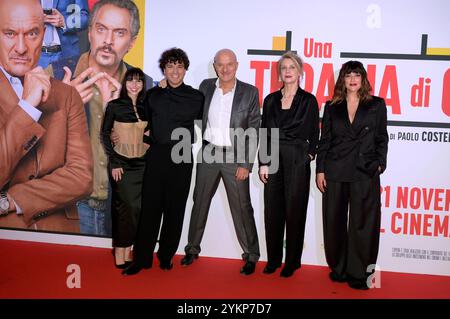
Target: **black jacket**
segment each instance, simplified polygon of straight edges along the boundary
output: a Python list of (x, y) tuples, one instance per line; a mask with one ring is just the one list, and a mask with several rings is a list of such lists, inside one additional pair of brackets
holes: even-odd
[(324, 173), (327, 180), (342, 182), (350, 182), (369, 179), (375, 175), (378, 171), (378, 167), (381, 167), (381, 174), (386, 168), (386, 161), (388, 146), (387, 121), (387, 112), (385, 102), (382, 98), (373, 96), (371, 100), (360, 104), (357, 109), (353, 123), (351, 124), (348, 116), (347, 105), (346, 101), (331, 105), (329, 101), (326, 103), (323, 117), (321, 134), (317, 154), (317, 173)]
[[(289, 111), (289, 116), (286, 122), (281, 122), (281, 102), (282, 96), (281, 89), (270, 94), (264, 99), (262, 121), (261, 128), (267, 129), (267, 137), (266, 144), (270, 154), (271, 128), (279, 128), (279, 144), (299, 144), (304, 145), (308, 161), (310, 161), (309, 154), (315, 157), (319, 134), (319, 110), (317, 101), (314, 95), (305, 91), (299, 87), (293, 99), (291, 107)], [(260, 155), (259, 161), (261, 165), (269, 165), (263, 160)]]

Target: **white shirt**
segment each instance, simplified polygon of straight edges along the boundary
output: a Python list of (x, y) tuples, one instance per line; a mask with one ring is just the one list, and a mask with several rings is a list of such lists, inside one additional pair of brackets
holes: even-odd
[(236, 81), (233, 88), (230, 92), (223, 94), (223, 90), (219, 86), (219, 79), (216, 80), (216, 87), (211, 102), (208, 114), (207, 126), (205, 132), (204, 139), (213, 144), (219, 146), (232, 146), (230, 135), (230, 122), (232, 106), (236, 87)]

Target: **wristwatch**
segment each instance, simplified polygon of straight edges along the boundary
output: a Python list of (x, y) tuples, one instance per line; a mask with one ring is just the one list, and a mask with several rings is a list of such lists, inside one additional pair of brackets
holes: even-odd
[(9, 201), (5, 192), (0, 192), (0, 216), (6, 216), (9, 212), (9, 208), (10, 206)]

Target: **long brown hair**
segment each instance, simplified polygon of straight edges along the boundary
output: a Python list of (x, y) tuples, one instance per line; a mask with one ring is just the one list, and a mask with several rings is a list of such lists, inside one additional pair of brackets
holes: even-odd
[(331, 104), (339, 103), (345, 100), (347, 92), (345, 85), (345, 76), (353, 72), (361, 75), (361, 87), (358, 91), (360, 102), (364, 102), (370, 100), (372, 97), (370, 93), (372, 88), (367, 78), (367, 73), (362, 63), (358, 61), (348, 61), (342, 65), (339, 74), (334, 90), (333, 98), (332, 99)]

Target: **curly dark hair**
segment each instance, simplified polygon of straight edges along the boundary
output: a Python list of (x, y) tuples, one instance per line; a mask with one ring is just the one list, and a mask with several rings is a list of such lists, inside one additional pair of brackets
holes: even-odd
[(126, 71), (126, 72), (122, 81), (122, 85), (120, 94), (120, 98), (126, 98), (128, 97), (128, 93), (126, 87), (126, 82), (135, 79), (141, 80), (143, 84), (143, 89), (139, 92), (138, 97), (138, 101), (142, 101), (144, 98), (146, 90), (145, 91), (146, 86), (145, 75), (143, 71), (139, 68), (131, 68)]
[(331, 104), (335, 104), (341, 102), (346, 99), (346, 93), (347, 95), (345, 84), (345, 76), (353, 72), (361, 75), (361, 87), (358, 91), (358, 95), (361, 102), (369, 101), (372, 98), (370, 93), (372, 89), (367, 77), (367, 73), (362, 63), (358, 61), (348, 61), (342, 65), (338, 78), (335, 85), (334, 92)]
[(163, 74), (164, 74), (164, 70), (167, 64), (170, 63), (175, 63), (184, 64), (184, 67), (187, 71), (190, 63), (187, 55), (186, 52), (179, 48), (174, 47), (163, 52), (159, 61), (159, 66)]

